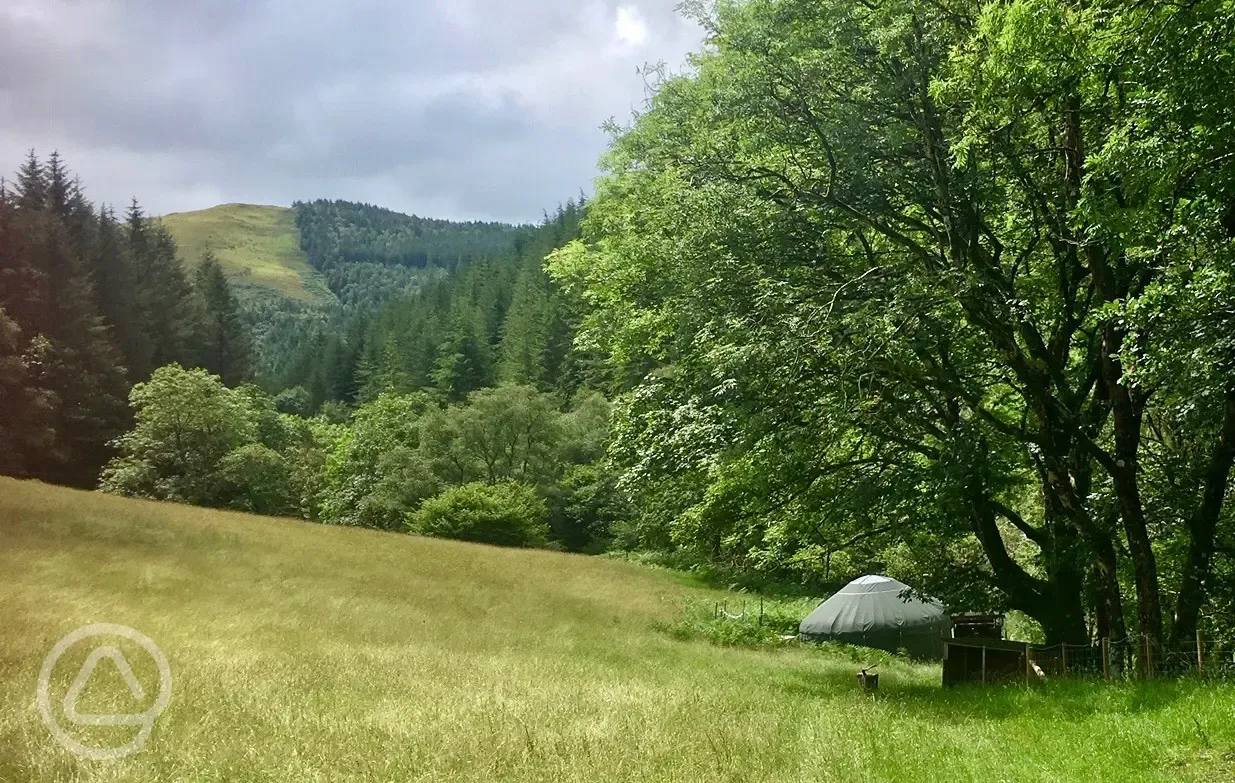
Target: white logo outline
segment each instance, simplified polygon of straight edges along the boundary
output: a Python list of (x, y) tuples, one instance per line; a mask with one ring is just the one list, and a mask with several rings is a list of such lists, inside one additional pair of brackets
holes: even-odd
[[(171, 698), (171, 673), (166, 657), (150, 638), (128, 626), (108, 623), (99, 623), (81, 627), (61, 638), (45, 658), (38, 680), (37, 701), (43, 721), (58, 742), (73, 753), (94, 760), (107, 760), (125, 757), (139, 751), (149, 738), (155, 721), (168, 705)], [(53, 670), (60, 657), (72, 646), (83, 639), (101, 635), (118, 636), (136, 642), (155, 660), (160, 675), (159, 692), (154, 702), (145, 712), (134, 714), (85, 714), (77, 712), (77, 701), (97, 664), (104, 658), (108, 658), (117, 666), (130, 692), (136, 699), (144, 700), (145, 692), (121, 651), (113, 646), (100, 646), (91, 652), (73, 681), (63, 701), (63, 709), (67, 722), (81, 726), (122, 725), (140, 725), (139, 732), (131, 741), (117, 748), (98, 748), (82, 744), (60, 725), (53, 712), (50, 694), (50, 681)]]

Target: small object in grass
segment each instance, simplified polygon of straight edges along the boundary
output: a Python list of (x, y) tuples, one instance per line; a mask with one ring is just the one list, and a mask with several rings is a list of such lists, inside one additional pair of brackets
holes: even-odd
[(866, 669), (861, 669), (857, 676), (858, 683), (864, 692), (873, 692), (878, 690), (879, 673), (870, 672)]

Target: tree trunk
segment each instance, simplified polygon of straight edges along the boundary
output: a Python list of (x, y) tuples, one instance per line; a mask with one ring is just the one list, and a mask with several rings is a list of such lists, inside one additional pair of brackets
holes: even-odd
[(1188, 547), (1171, 634), (1172, 644), (1193, 638), (1197, 629), (1200, 611), (1206, 597), (1206, 583), (1210, 575), (1216, 527), (1225, 496), (1229, 476), (1235, 456), (1235, 390), (1228, 390), (1225, 398), (1222, 431), (1210, 457), (1200, 508), (1188, 521)]
[[(1114, 462), (1107, 467), (1112, 479), (1133, 569), (1138, 605), (1139, 633), (1154, 642), (1161, 642), (1163, 626), (1157, 567), (1139, 489), (1139, 448), (1142, 431), (1145, 395), (1131, 388), (1124, 377), (1119, 355), (1124, 343), (1124, 332), (1113, 323), (1108, 323), (1103, 332), (1100, 367), (1111, 405), (1114, 446)], [(1091, 253), (1095, 265), (1105, 268), (1106, 264), (1100, 252)], [(1109, 269), (1098, 275), (1104, 278), (1109, 277)]]
[(971, 526), (988, 560), (996, 585), (1006, 597), (1011, 607), (1023, 612), (1041, 624), (1049, 644), (1068, 643), (1083, 643), (1087, 637), (1081, 596), (1082, 572), (1077, 568), (1074, 547), (1070, 545), (1070, 530), (1062, 525), (1045, 549), (1044, 554), (1048, 579), (1034, 577), (1023, 569), (1008, 553), (997, 524), (995, 508), (979, 490), (971, 499), (970, 510)]

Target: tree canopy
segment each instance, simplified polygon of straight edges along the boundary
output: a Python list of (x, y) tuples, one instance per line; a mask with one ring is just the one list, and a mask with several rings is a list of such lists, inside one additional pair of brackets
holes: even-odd
[(582, 340), (605, 351), (628, 388), (614, 448), (642, 510), (643, 540), (751, 568), (817, 574), (832, 554), (904, 568), (918, 586), (961, 604), (1017, 607), (1038, 620), (1052, 640), (1078, 641), (1088, 634), (1188, 637), (1214, 584), (1214, 557), (1229, 534), (1228, 476), (1235, 451), (1235, 385), (1231, 360), (1230, 277), (1234, 110), (1220, 93), (1231, 77), (1232, 15), (1224, 2), (1156, 6), (1023, 0), (969, 3), (754, 0), (698, 12), (709, 42), (684, 75), (663, 75), (647, 109), (616, 135), (585, 228), (585, 240), (555, 253), (552, 273), (588, 307)]

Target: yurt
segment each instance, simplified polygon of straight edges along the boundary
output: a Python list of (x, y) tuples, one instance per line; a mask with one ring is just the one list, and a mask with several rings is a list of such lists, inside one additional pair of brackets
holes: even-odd
[(866, 575), (853, 581), (822, 603), (801, 622), (798, 636), (805, 641), (837, 641), (895, 652), (904, 648), (913, 657), (925, 659), (941, 659), (943, 654), (943, 640), (950, 627), (950, 619), (943, 606), (937, 602), (911, 595), (912, 589), (900, 581), (881, 575)]

